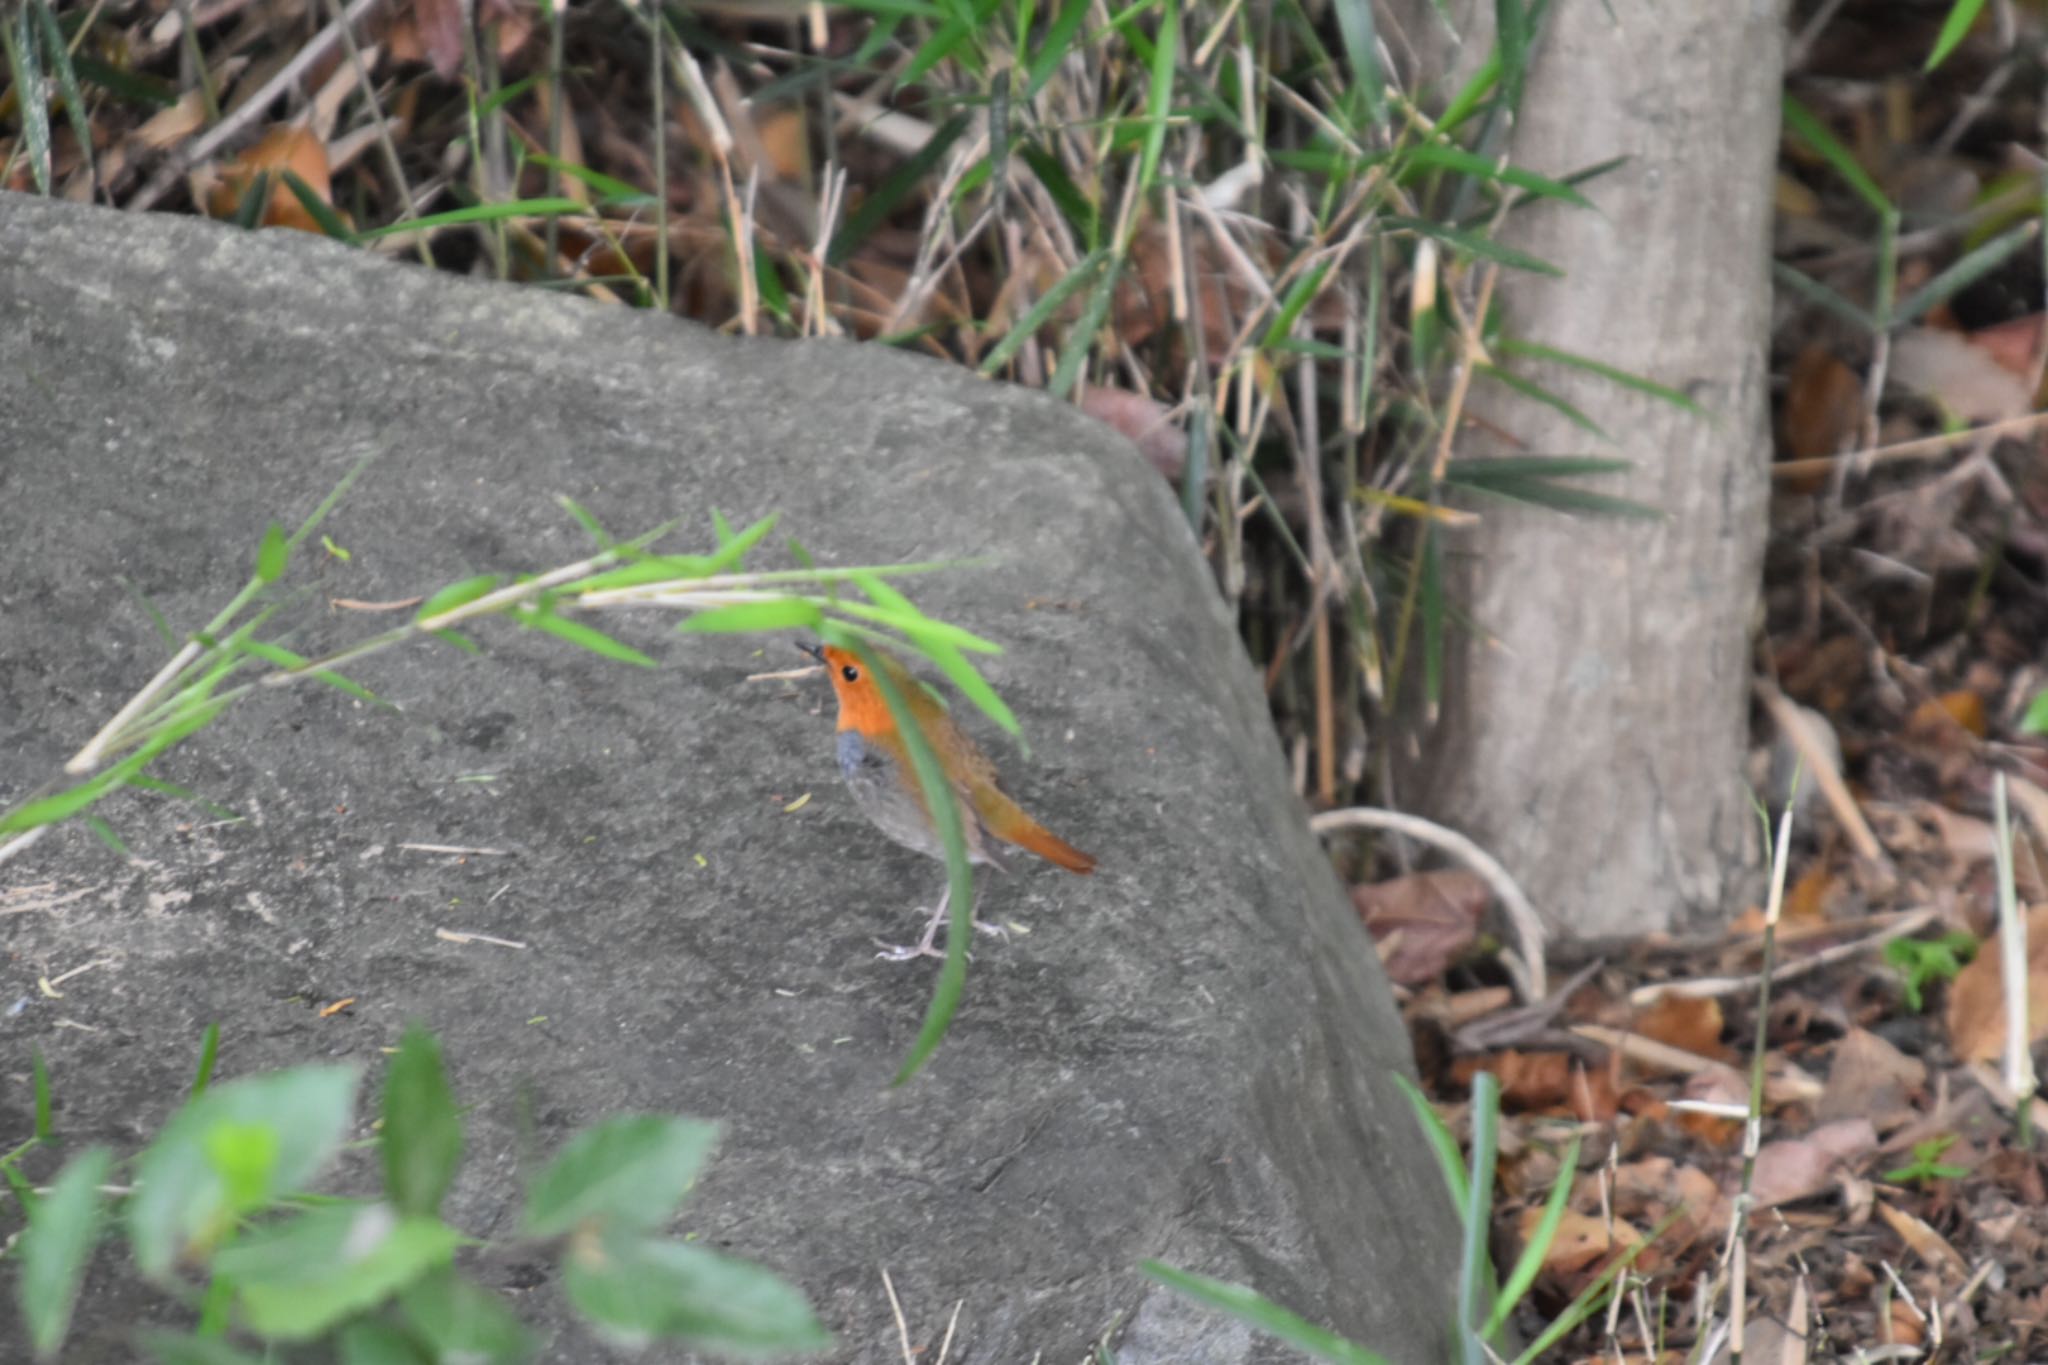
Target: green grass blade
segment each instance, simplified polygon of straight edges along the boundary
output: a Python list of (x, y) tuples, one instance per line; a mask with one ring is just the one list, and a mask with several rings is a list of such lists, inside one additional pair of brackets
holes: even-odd
[(1533, 26), (1529, 7), (1520, 0), (1496, 0), (1495, 9), (1496, 28), (1494, 57), (1499, 67), (1499, 85), (1501, 104), (1510, 115), (1518, 113), (1523, 93)]
[(1820, 281), (1782, 262), (1772, 262), (1772, 270), (1775, 279), (1813, 303), (1870, 333), (1882, 330), (1876, 317)]
[(2029, 242), (2040, 229), (2039, 221), (2029, 221), (1994, 238), (1968, 252), (1939, 273), (1897, 306), (1894, 315), (1894, 323), (1906, 323), (1930, 310), (1997, 269)]
[(538, 608), (516, 613), (514, 618), (520, 625), (536, 629), (608, 659), (650, 669), (658, 668), (656, 661), (644, 653), (584, 623), (567, 619), (547, 610)]
[(1194, 1301), (1221, 1312), (1253, 1328), (1333, 1365), (1391, 1365), (1387, 1358), (1374, 1353), (1275, 1304), (1248, 1287), (1178, 1269), (1155, 1260), (1145, 1260), (1138, 1267), (1143, 1274)]
[(36, 40), (28, 7), (24, 5), (10, 19), (0, 15), (0, 39), (9, 65), (21, 123), (21, 136), (37, 192), (46, 197), (51, 194), (51, 152), (47, 102), (44, 95), (42, 76), (37, 59)]
[(1491, 1072), (1479, 1071), (1472, 1083), (1471, 1144), (1466, 1205), (1462, 1212), (1461, 1261), (1457, 1292), (1457, 1333), (1467, 1365), (1486, 1365), (1484, 1340), (1473, 1330), (1479, 1320), (1479, 1311), (1490, 1266), (1490, 1233), (1499, 1120), (1499, 1082)]
[(1954, 0), (1923, 67), (1923, 72), (1931, 72), (1947, 58), (1967, 35), (1983, 9), (1984, 0)]
[(32, 1051), (32, 1082), (34, 1122), (33, 1131), (37, 1140), (47, 1142), (54, 1138), (52, 1090), (45, 1061), (39, 1049)]
[(1893, 206), (1882, 190), (1855, 157), (1811, 111), (1789, 94), (1782, 101), (1784, 127), (1805, 142), (1878, 214), (1893, 212)]
[(93, 153), (92, 129), (66, 39), (48, 0), (35, 0), (34, 6), (39, 20), (49, 66), (55, 77), (65, 105), (65, 111), (84, 161), (90, 184), (97, 186), (98, 176)]
[(1468, 1181), (1461, 1152), (1456, 1139), (1437, 1114), (1422, 1091), (1405, 1076), (1395, 1072), (1392, 1078), (1409, 1103), (1417, 1123), (1436, 1158), (1454, 1209), (1463, 1209), (1467, 1198)]
[(1580, 1139), (1575, 1136), (1570, 1140), (1566, 1155), (1559, 1163), (1558, 1177), (1547, 1199), (1537, 1227), (1528, 1240), (1504, 1284), (1497, 1295), (1481, 1335), (1487, 1342), (1494, 1340), (1514, 1308), (1533, 1285), (1540, 1272), (1567, 1208), (1580, 1149)]
[(1706, 417), (1707, 412), (1684, 393), (1582, 355), (1557, 348), (1506, 337), (1494, 345), (1499, 354), (1551, 361), (1598, 376), (1627, 389), (1658, 400), (1697, 416)]

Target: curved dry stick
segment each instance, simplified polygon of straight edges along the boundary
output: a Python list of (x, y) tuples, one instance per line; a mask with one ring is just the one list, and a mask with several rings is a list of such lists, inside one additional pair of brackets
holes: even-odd
[(1521, 946), (1520, 960), (1512, 953), (1502, 953), (1504, 961), (1526, 1003), (1535, 1003), (1548, 995), (1545, 956), (1546, 933), (1535, 909), (1502, 865), (1469, 838), (1453, 830), (1415, 816), (1377, 808), (1353, 807), (1312, 816), (1309, 827), (1320, 836), (1342, 829), (1380, 829), (1400, 833), (1437, 847), (1460, 860), (1487, 883), (1501, 904)]

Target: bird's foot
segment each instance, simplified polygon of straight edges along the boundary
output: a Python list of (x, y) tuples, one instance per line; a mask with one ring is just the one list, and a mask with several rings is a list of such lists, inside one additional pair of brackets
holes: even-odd
[[(878, 959), (895, 962), (909, 961), (921, 957), (931, 957), (943, 960), (946, 955), (945, 951), (935, 946), (938, 932), (947, 922), (943, 904), (929, 921), (919, 942), (913, 945), (893, 945), (878, 939), (872, 940), (881, 951), (876, 954)], [(1009, 933), (1005, 926), (977, 919), (972, 922), (976, 931), (992, 935), (1005, 942), (1009, 940)]]

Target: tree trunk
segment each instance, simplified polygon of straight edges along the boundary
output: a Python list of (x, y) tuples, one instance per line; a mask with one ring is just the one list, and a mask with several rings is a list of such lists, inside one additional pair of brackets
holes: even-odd
[[(1662, 509), (1662, 522), (1572, 518), (1544, 510), (1481, 505), (1482, 524), (1451, 547), (1465, 568), (1454, 592), (1492, 642), (1463, 635), (1449, 663), (1443, 717), (1408, 794), (1425, 812), (1489, 847), (1541, 908), (1572, 933), (1588, 936), (1669, 928), (1722, 912), (1753, 882), (1754, 817), (1739, 774), (1746, 738), (1748, 637), (1766, 528), (1768, 271), (1783, 32), (1774, 5), (1750, 2), (1608, 9), (1588, 0), (1558, 0), (1534, 44), (1520, 116), (1503, 145), (1513, 164), (1558, 178), (1620, 156), (1626, 163), (1581, 187), (1598, 212), (1544, 202), (1511, 214), (1501, 239), (1566, 271), (1557, 280), (1508, 270), (1499, 282), (1511, 335), (1593, 358), (1690, 395), (1704, 418), (1564, 366), (1511, 366), (1590, 416), (1615, 442), (1610, 449), (1557, 413), (1481, 379), (1474, 384), (1458, 455), (1620, 453), (1636, 468), (1593, 486)], [(1490, 42), (1491, 3), (1469, 26), (1463, 52), (1435, 69), (1469, 68)], [(1422, 48), (1443, 31), (1426, 0), (1410, 14), (1406, 32)]]

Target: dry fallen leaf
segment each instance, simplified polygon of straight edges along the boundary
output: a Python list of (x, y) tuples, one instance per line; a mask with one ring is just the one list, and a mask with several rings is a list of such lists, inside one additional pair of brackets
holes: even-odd
[(264, 225), (286, 227), (321, 235), (322, 229), (282, 178), (283, 171), (295, 174), (325, 203), (331, 204), (330, 168), (325, 144), (308, 127), (287, 124), (274, 127), (222, 170), (206, 197), (208, 212), (216, 218), (236, 217), (243, 209), (243, 198), (263, 176), (268, 198), (259, 219)]
[(1836, 1046), (1826, 1086), (1814, 1110), (1817, 1118), (1824, 1120), (1866, 1116), (1881, 1133), (1911, 1120), (1916, 1115), (1908, 1098), (1926, 1084), (1926, 1064), (1904, 1054), (1887, 1041), (1864, 1029), (1852, 1029)]
[(1764, 1144), (1757, 1153), (1752, 1189), (1758, 1207), (1770, 1207), (1803, 1199), (1824, 1191), (1832, 1184), (1838, 1170), (1876, 1150), (1879, 1138), (1869, 1118), (1858, 1117), (1823, 1123), (1801, 1138), (1783, 1139)]
[(1892, 344), (1889, 375), (1900, 385), (1935, 399), (1952, 414), (1970, 422), (1999, 421), (2026, 412), (2030, 406), (2026, 385), (1998, 362), (1991, 352), (1956, 334), (1923, 327), (1902, 330)]
[(1823, 345), (1813, 342), (1800, 353), (1791, 367), (1780, 416), (1779, 444), (1783, 455), (1793, 458), (1825, 457), (1849, 448), (1863, 417), (1863, 385), (1852, 370)]
[(1401, 941), (1387, 956), (1384, 964), (1390, 978), (1399, 985), (1418, 985), (1440, 976), (1473, 942), (1491, 894), (1483, 880), (1474, 874), (1457, 868), (1410, 875), (1352, 887), (1352, 899), (1368, 930), (1377, 942), (1387, 940), (1398, 931)]
[[(1962, 969), (1950, 987), (1947, 1023), (1953, 1048), (1961, 1061), (1994, 1061), (2002, 1056), (2005, 1042), (2005, 996), (1997, 934), (1984, 942), (1974, 959)], [(2029, 909), (2026, 922), (2027, 952), (2029, 1044), (2048, 1038), (2048, 904)]]
[[(1608, 1221), (1567, 1208), (1544, 1257), (1543, 1269), (1553, 1275), (1569, 1277), (1594, 1267), (1613, 1252), (1626, 1250), (1643, 1240), (1627, 1223)], [(1539, 1205), (1523, 1209), (1519, 1222), (1519, 1230), (1524, 1246), (1529, 1242), (1542, 1218), (1543, 1210)]]
[(1916, 1216), (1880, 1200), (1876, 1205), (1877, 1214), (1923, 1262), (1934, 1268), (1953, 1272), (1959, 1277), (1967, 1273), (1967, 1266), (1962, 1256), (1931, 1226)]
[(1647, 1009), (1639, 1012), (1631, 1024), (1633, 1033), (1719, 1061), (1729, 1061), (1733, 1056), (1720, 1040), (1724, 1025), (1721, 1003), (1715, 998), (1688, 998), (1666, 993)]

